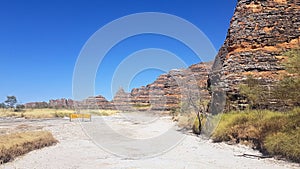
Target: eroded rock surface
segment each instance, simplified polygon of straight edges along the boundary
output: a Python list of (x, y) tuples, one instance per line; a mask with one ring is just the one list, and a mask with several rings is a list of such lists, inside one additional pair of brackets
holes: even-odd
[[(244, 102), (243, 98), (239, 94), (238, 89), (239, 85), (246, 79), (248, 75), (252, 75), (254, 78), (259, 79), (262, 85), (272, 87), (282, 76), (284, 72), (284, 68), (281, 63), (286, 57), (282, 56), (283, 52), (296, 47), (300, 44), (300, 5), (299, 1), (287, 0), (239, 0), (233, 17), (230, 23), (230, 27), (228, 31), (227, 37), (215, 60), (210, 76), (210, 80), (215, 92), (226, 92), (227, 101), (226, 102), (226, 110), (243, 108)], [(276, 101), (272, 100), (274, 106), (276, 105)], [(270, 102), (266, 104), (271, 104), (271, 100)], [(213, 93), (213, 99), (215, 97)]]

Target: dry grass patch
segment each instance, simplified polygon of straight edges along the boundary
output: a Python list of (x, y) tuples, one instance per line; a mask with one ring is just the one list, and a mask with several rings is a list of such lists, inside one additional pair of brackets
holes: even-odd
[(80, 113), (86, 113), (94, 115), (103, 116), (110, 116), (118, 113), (120, 111), (116, 110), (104, 110), (98, 109), (100, 110), (94, 109), (96, 110), (90, 109), (86, 109), (88, 110), (81, 110)]
[(50, 132), (46, 131), (30, 131), (32, 132), (16, 133), (5, 135), (1, 135), (0, 138), (0, 162), (3, 163), (9, 162), (18, 156), (22, 155), (36, 149), (39, 149), (48, 146), (50, 146), (58, 142), (52, 135)]
[(28, 118), (26, 119), (41, 118), (54, 118), (59, 117), (57, 118), (67, 117), (72, 113), (74, 113), (74, 110), (68, 109), (26, 109), (24, 113), (23, 112), (23, 117)]
[[(0, 109), (0, 117), (23, 117), (27, 119), (49, 118), (58, 118), (69, 117), (71, 113), (72, 114), (75, 113), (75, 110), (69, 109), (51, 109), (46, 108), (42, 109), (27, 109), (23, 110), (20, 112), (15, 112), (14, 110), (10, 109)], [(91, 109), (88, 109), (84, 110), (80, 110), (80, 113), (86, 113), (96, 115), (105, 116), (109, 116), (118, 113), (118, 111), (116, 110), (100, 110), (94, 109), (96, 110)]]
[(188, 129), (188, 130), (193, 128), (194, 123), (196, 119), (197, 118), (195, 114), (187, 113), (189, 114), (185, 114), (179, 115), (175, 118), (175, 121), (178, 121), (177, 124), (180, 128), (187, 129)]

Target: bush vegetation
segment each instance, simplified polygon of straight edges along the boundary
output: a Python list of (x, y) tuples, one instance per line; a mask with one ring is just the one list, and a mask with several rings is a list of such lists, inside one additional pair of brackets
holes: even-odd
[(279, 82), (273, 85), (269, 86), (263, 84), (264, 82), (251, 76), (247, 76), (249, 77), (239, 87), (240, 94), (244, 96), (248, 100), (249, 106), (248, 108), (255, 109), (268, 108), (268, 103), (269, 105), (270, 100), (277, 102), (277, 105), (280, 105), (282, 110), (288, 108), (295, 106), (300, 106), (300, 52), (300, 48), (296, 48), (285, 53), (283, 55), (287, 56), (287, 59), (281, 64), (285, 67), (286, 73), (282, 75), (282, 76)]
[(48, 146), (50, 146), (58, 142), (52, 135), (50, 132), (46, 131), (30, 131), (32, 132), (18, 133), (11, 134), (5, 135), (0, 135), (0, 163), (4, 163), (8, 162), (12, 160), (18, 156), (22, 155), (36, 149), (39, 149)]
[(228, 141), (236, 143), (240, 143), (250, 145), (254, 148), (259, 150), (264, 153), (278, 156), (286, 158), (296, 162), (300, 162), (300, 108), (295, 108), (292, 110), (284, 113), (280, 112), (276, 112), (267, 110), (249, 110), (232, 112), (223, 114), (220, 122), (212, 137), (213, 141), (217, 142), (224, 141)]
[[(283, 54), (288, 58), (283, 62), (286, 72), (282, 77), (279, 82), (270, 86), (266, 86), (265, 82), (250, 76), (239, 87), (239, 93), (248, 100), (249, 106), (243, 111), (233, 111), (222, 115), (222, 119), (213, 134), (212, 138), (214, 142), (227, 141), (235, 143), (240, 143), (250, 145), (254, 148), (259, 150), (264, 153), (267, 154), (283, 157), (296, 162), (300, 162), (300, 89), (300, 48), (296, 48)], [(282, 107), (286, 112), (275, 112), (277, 111), (264, 110), (272, 100)]]

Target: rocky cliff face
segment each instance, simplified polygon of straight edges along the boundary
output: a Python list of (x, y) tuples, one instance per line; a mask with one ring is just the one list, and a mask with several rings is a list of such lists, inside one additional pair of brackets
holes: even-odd
[(129, 93), (125, 93), (124, 90), (120, 90), (113, 99), (113, 103), (115, 107), (121, 110), (147, 110), (168, 111), (179, 107), (181, 102), (188, 97), (189, 94), (198, 94), (198, 98), (199, 97), (204, 100), (209, 100), (210, 96), (207, 88), (207, 84), (208, 74), (210, 71), (212, 63), (201, 63), (190, 66), (188, 69), (180, 69), (172, 70), (165, 74), (160, 75), (153, 83), (147, 85), (140, 88), (135, 88)]
[(233, 17), (230, 23), (230, 27), (224, 44), (217, 55), (210, 74), (211, 87), (213, 87), (212, 101), (214, 106), (218, 103), (215, 101), (219, 95), (215, 93), (221, 93), (226, 92), (226, 109), (238, 109), (243, 108), (244, 102), (238, 91), (238, 86), (246, 79), (248, 75), (252, 75), (255, 78), (260, 80), (262, 85), (271, 86), (279, 80), (281, 75), (285, 71), (281, 64), (282, 60), (286, 57), (282, 56), (283, 52), (299, 45), (300, 37), (300, 1), (294, 0), (239, 0)]

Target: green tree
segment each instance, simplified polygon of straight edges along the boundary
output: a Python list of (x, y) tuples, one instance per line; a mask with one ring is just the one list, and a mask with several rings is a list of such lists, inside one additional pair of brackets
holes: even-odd
[(288, 57), (287, 62), (286, 60), (283, 64), (288, 73), (294, 74), (294, 75), (299, 77), (300, 73), (300, 48), (297, 48), (293, 49), (283, 54)]
[(280, 81), (275, 87), (273, 92), (275, 97), (283, 103), (288, 106), (300, 106), (300, 80), (299, 78), (291, 77), (286, 77)]
[(270, 91), (260, 84), (259, 80), (254, 78), (253, 76), (248, 76), (244, 83), (239, 86), (239, 91), (241, 95), (245, 96), (249, 103), (250, 108), (261, 108), (262, 105), (265, 104), (268, 99)]
[(283, 64), (286, 70), (289, 74), (288, 74), (275, 86), (274, 91), (274, 95), (278, 100), (282, 101), (285, 105), (290, 106), (300, 106), (300, 55), (300, 48), (296, 48), (289, 51), (283, 54), (284, 55), (288, 57), (286, 61)]
[(7, 101), (6, 99), (5, 103), (7, 106), (7, 107), (11, 108), (15, 108), (14, 107), (17, 102), (17, 100), (15, 96), (7, 96)]
[(288, 57), (286, 61), (283, 64), (284, 67), (288, 74), (287, 74), (276, 84), (272, 87), (267, 87), (261, 84), (260, 84), (259, 80), (254, 78), (250, 76), (245, 80), (244, 84), (240, 85), (239, 88), (240, 94), (246, 97), (250, 105), (250, 108), (260, 108), (267, 105), (270, 99), (274, 99), (282, 106), (289, 106), (287, 107), (296, 106), (300, 106), (300, 52), (300, 48), (296, 48), (289, 51), (283, 54)]

